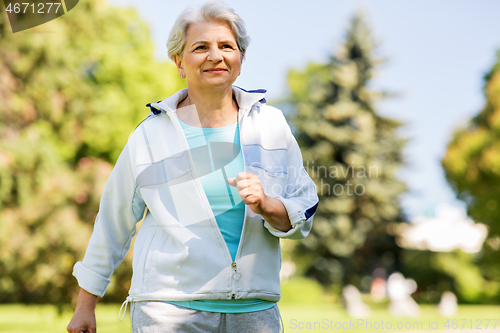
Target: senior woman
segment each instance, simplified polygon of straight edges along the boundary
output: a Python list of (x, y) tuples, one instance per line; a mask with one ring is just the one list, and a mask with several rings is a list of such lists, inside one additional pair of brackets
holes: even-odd
[(93, 233), (83, 260), (75, 264), (73, 273), (81, 288), (75, 313), (68, 327), (68, 332), (95, 332), (96, 325), (94, 311), (97, 299), (104, 295), (114, 270), (122, 261), (136, 232), (136, 223), (145, 218), (135, 241), (132, 279), (129, 295), (122, 306), (126, 310), (130, 302), (132, 332), (280, 332), (283, 324), (276, 303), (280, 298), (280, 238), (301, 239), (309, 233), (318, 203), (315, 185), (304, 169), (300, 150), (281, 111), (265, 104), (265, 90), (246, 91), (233, 85), (239, 74), (249, 40), (242, 20), (232, 9), (219, 2), (207, 2), (196, 9), (188, 8), (177, 18), (167, 43), (170, 58), (175, 62), (181, 77), (187, 79), (187, 88), (157, 103), (150, 103), (151, 113), (132, 133), (109, 178), (103, 193)]

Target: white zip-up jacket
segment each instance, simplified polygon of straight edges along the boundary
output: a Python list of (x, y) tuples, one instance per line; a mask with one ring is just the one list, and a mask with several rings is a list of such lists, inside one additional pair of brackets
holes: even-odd
[[(187, 96), (187, 87), (161, 102), (148, 104), (152, 111), (130, 136), (113, 169), (104, 189), (93, 231), (83, 260), (76, 263), (73, 272), (81, 288), (101, 298), (105, 293), (114, 270), (122, 262), (136, 232), (136, 223), (143, 218), (145, 207), (148, 209), (134, 246), (132, 283), (126, 301), (236, 299), (257, 298), (272, 301), (280, 301), (280, 281), (279, 274), (281, 265), (280, 238), (300, 239), (306, 237), (311, 229), (314, 215), (319, 202), (315, 185), (304, 168), (300, 149), (281, 111), (265, 104), (265, 90), (246, 91), (233, 85), (233, 91), (239, 106), (238, 118), (245, 171), (258, 176), (265, 193), (281, 201), (285, 207), (293, 228), (285, 232), (276, 229), (246, 205), (242, 234), (234, 263), (218, 226), (192, 161), (193, 152), (189, 148), (176, 114), (177, 104)], [(212, 172), (222, 173), (223, 166)]]

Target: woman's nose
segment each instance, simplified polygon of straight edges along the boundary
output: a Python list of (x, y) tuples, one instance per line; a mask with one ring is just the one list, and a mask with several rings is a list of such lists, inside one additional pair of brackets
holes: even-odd
[(215, 62), (219, 62), (222, 61), (222, 54), (220, 49), (216, 47), (211, 47), (209, 50), (207, 60)]

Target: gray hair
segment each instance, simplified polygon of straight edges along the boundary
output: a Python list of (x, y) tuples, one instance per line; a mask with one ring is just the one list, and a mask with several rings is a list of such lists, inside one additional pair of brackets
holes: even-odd
[(247, 34), (244, 22), (239, 15), (236, 14), (233, 9), (229, 7), (225, 4), (219, 1), (207, 1), (198, 8), (188, 7), (177, 17), (167, 42), (168, 54), (169, 58), (173, 61), (175, 55), (182, 56), (185, 47), (187, 30), (190, 24), (199, 22), (222, 21), (227, 22), (232, 31), (243, 59), (247, 48), (250, 42), (250, 38)]

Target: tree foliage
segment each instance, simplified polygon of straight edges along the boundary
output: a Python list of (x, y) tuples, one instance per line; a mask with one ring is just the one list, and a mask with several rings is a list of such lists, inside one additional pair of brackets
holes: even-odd
[(391, 95), (385, 92), (369, 90), (368, 85), (382, 61), (374, 58), (373, 54), (376, 46), (361, 11), (351, 20), (345, 41), (338, 52), (325, 64), (310, 63), (305, 70), (290, 70), (288, 77), (291, 94), (289, 101), (296, 111), (294, 120), (296, 136), (303, 153), (305, 168), (316, 183), (320, 202), (311, 234), (296, 247), (296, 255), (308, 276), (312, 276), (324, 285), (351, 283), (362, 287), (362, 276), (369, 276), (374, 268), (381, 267), (388, 270), (395, 269), (398, 251), (394, 238), (386, 232), (386, 223), (404, 221), (397, 196), (406, 190), (406, 185), (396, 179), (395, 171), (404, 163), (401, 151), (407, 139), (398, 139), (395, 130), (404, 123), (377, 114), (375, 102)]
[(500, 51), (498, 51), (496, 63), (485, 77), (484, 93), (486, 100), (486, 104), (479, 114), (472, 118), (464, 128), (457, 129), (448, 145), (446, 153), (441, 163), (445, 171), (446, 178), (457, 194), (458, 198), (463, 200), (467, 203), (468, 215), (477, 221), (486, 224), (489, 230), (487, 239), (477, 260), (484, 280), (479, 288), (486, 299), (495, 299), (500, 302), (500, 218), (498, 212), (500, 201)]
[[(62, 17), (26, 32), (12, 33), (6, 17), (0, 15), (0, 302), (47, 302), (61, 304), (70, 300), (77, 289), (76, 280), (71, 274), (74, 263), (82, 259), (92, 230), (104, 184), (129, 135), (150, 110), (144, 104), (162, 99), (182, 87), (174, 66), (154, 59), (149, 29), (145, 23), (139, 20), (134, 10), (106, 6), (105, 2), (97, 0), (84, 1)], [(108, 300), (122, 300), (127, 293), (132, 264), (127, 258), (114, 275), (114, 280), (108, 291)]]

